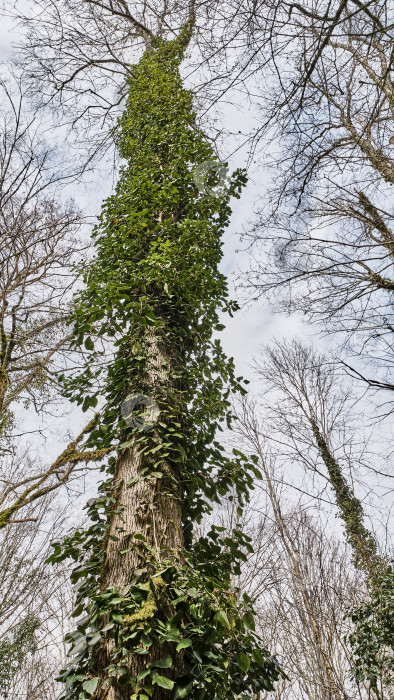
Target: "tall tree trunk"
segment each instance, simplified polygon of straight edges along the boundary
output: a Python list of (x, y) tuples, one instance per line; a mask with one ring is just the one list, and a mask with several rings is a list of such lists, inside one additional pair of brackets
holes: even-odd
[[(117, 458), (113, 482), (113, 496), (116, 506), (105, 541), (105, 550), (101, 580), (101, 591), (116, 588), (121, 593), (126, 593), (135, 576), (135, 571), (146, 569), (146, 577), (154, 573), (146, 562), (146, 546), (153, 550), (158, 561), (171, 557), (176, 561), (182, 562), (184, 549), (181, 515), (181, 494), (179, 486), (180, 472), (167, 461), (160, 462), (160, 475), (146, 477), (153, 469), (154, 458), (140, 453), (140, 446), (136, 440), (123, 450)], [(170, 376), (172, 367), (170, 349), (153, 333), (149, 333), (148, 385), (152, 386), (152, 394), (156, 384), (170, 388), (173, 383)], [(100, 685), (94, 696), (101, 700), (129, 700), (134, 689), (128, 684), (116, 682), (109, 688)], [(152, 659), (162, 657), (163, 650), (153, 647), (148, 657), (131, 653), (125, 661), (132, 677), (146, 670)], [(160, 613), (163, 580), (157, 577), (157, 585), (140, 613), (141, 621)], [(113, 650), (113, 641), (107, 638), (100, 650), (98, 671), (105, 682)], [(181, 674), (182, 666), (179, 659), (166, 675), (174, 681)], [(172, 697), (168, 690), (156, 686), (154, 700)], [(135, 534), (143, 536), (144, 540), (139, 548), (134, 538)], [(168, 614), (175, 612), (164, 603)], [(156, 430), (154, 424), (149, 432)], [(165, 646), (164, 651), (172, 652)]]

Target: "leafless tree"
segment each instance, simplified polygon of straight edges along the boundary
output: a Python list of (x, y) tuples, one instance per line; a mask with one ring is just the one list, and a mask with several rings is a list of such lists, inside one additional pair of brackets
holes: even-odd
[[(266, 418), (250, 400), (244, 400), (238, 415), (238, 433), (242, 448), (258, 456), (258, 464), (262, 474), (261, 489), (249, 516), (249, 530), (253, 538), (254, 555), (250, 557), (240, 581), (241, 586), (252, 598), (259, 612), (260, 629), (265, 641), (274, 647), (289, 678), (276, 689), (274, 697), (282, 700), (296, 698), (308, 700), (346, 700), (377, 697), (367, 685), (358, 685), (351, 677), (351, 654), (345, 642), (345, 636), (351, 626), (346, 617), (347, 610), (368, 596), (367, 588), (357, 575), (352, 562), (351, 552), (332, 526), (332, 507), (325, 513), (312, 505), (309, 493), (294, 497), (281, 475), (283, 464), (274, 442), (268, 441)], [(287, 469), (295, 468), (289, 457), (286, 464)]]
[(392, 74), (393, 46), (390, 3), (369, 3), (363, 6), (350, 2), (339, 2), (334, 5), (314, 3), (258, 5), (247, 32), (250, 56), (254, 48), (253, 70), (257, 84), (255, 94), (261, 108), (262, 124), (254, 136), (253, 148), (263, 146), (266, 164), (274, 167), (276, 181), (263, 201), (254, 225), (248, 228), (247, 235), (255, 248), (249, 277), (244, 283), (252, 295), (268, 294), (277, 308), (300, 312), (331, 331), (339, 331), (350, 348), (366, 357), (381, 370), (376, 374), (356, 370), (353, 375), (367, 379), (372, 387), (392, 391), (392, 293), (394, 288), (392, 262), (393, 242), (392, 223), (393, 213), (389, 197), (394, 175), (392, 122), (393, 96)]
[(0, 171), (0, 303), (1, 343), (0, 410), (4, 429), (16, 402), (32, 403), (38, 411), (48, 399), (49, 380), (56, 369), (56, 358), (66, 348), (69, 334), (65, 324), (70, 314), (70, 292), (75, 282), (75, 273), (70, 269), (82, 247), (77, 235), (81, 216), (72, 204), (63, 206), (56, 200), (53, 188), (63, 177), (53, 169), (53, 155), (39, 137), (40, 125), (23, 113), (23, 94), (12, 94), (12, 86), (4, 79), (0, 84), (3, 109), (1, 114)]
[(26, 36), (17, 48), (16, 59), (23, 71), (24, 79), (30, 86), (30, 95), (37, 107), (54, 107), (61, 123), (68, 123), (71, 127), (71, 135), (81, 127), (84, 153), (89, 152), (88, 160), (102, 154), (113, 142), (111, 129), (122, 110), (127, 90), (127, 81), (133, 76), (133, 66), (145, 50), (150, 48), (153, 42), (160, 38), (174, 38), (187, 20), (195, 16), (195, 1), (163, 0), (128, 2), (124, 0), (63, 0), (59, 3), (52, 0), (35, 0), (27, 10), (25, 3), (6, 5), (9, 11), (26, 30)]
[[(23, 90), (17, 81), (3, 79), (0, 83), (2, 106), (0, 117), (0, 395), (0, 453), (3, 461), (0, 468), (1, 508), (0, 523), (3, 527), (20, 508), (67, 482), (78, 463), (85, 463), (91, 455), (82, 452), (85, 435), (97, 421), (98, 417), (81, 428), (79, 437), (71, 442), (52, 464), (38, 463), (21, 451), (21, 413), (30, 407), (42, 416), (53, 401), (59, 402), (59, 388), (56, 381), (57, 374), (68, 366), (73, 357), (69, 346), (70, 330), (66, 324), (72, 312), (71, 300), (76, 281), (76, 273), (72, 266), (83, 256), (85, 246), (78, 234), (82, 216), (72, 203), (61, 205), (57, 189), (72, 175), (65, 165), (56, 168), (55, 152), (46, 146), (40, 135), (41, 125), (25, 111)], [(16, 454), (25, 467), (15, 469)]]
[[(217, 100), (235, 86), (250, 89), (250, 79), (255, 77), (263, 68), (273, 73), (286, 91), (284, 98), (292, 100), (292, 109), (302, 110), (305, 102), (305, 84), (313, 78), (316, 70), (329, 51), (331, 39), (346, 34), (346, 24), (350, 17), (361, 23), (359, 36), (372, 42), (377, 35), (389, 42), (392, 36), (391, 6), (388, 1), (362, 3), (357, 0), (312, 0), (296, 2), (285, 0), (263, 2), (259, 0), (235, 0), (223, 3), (214, 0), (207, 4), (207, 13), (211, 20), (199, 37), (206, 65), (211, 72), (211, 89)], [(294, 65), (300, 70), (290, 77), (290, 70)], [(257, 132), (257, 138), (264, 128), (262, 124)], [(280, 106), (285, 107), (285, 99)]]
[[(376, 538), (366, 525), (363, 504), (363, 482), (368, 472), (378, 475), (379, 470), (374, 457), (374, 464), (370, 464), (371, 457), (360, 424), (360, 408), (357, 404), (343, 378), (329, 358), (296, 340), (272, 343), (267, 349), (265, 358), (257, 362), (257, 372), (265, 387), (271, 390), (269, 411), (271, 417), (268, 434), (285, 456), (301, 467), (310, 489), (316, 478), (328, 500), (333, 497), (345, 529), (346, 537), (353, 551), (355, 565), (365, 572), (372, 581), (386, 563), (378, 549)], [(328, 486), (328, 490), (324, 489), (324, 483)]]
[(62, 535), (65, 513), (60, 501), (47, 496), (27, 508), (28, 519), (16, 527), (10, 527), (3, 530), (0, 539), (0, 604), (1, 626), (0, 661), (0, 695), (9, 699), (26, 698), (30, 700), (55, 700), (58, 694), (54, 680), (65, 659), (64, 636), (71, 626), (72, 592), (68, 579), (69, 573), (59, 567), (55, 569), (44, 562), (52, 550), (50, 541)]
[(357, 603), (363, 595), (351, 566), (348, 554), (341, 543), (323, 533), (322, 528), (316, 520), (299, 510), (283, 512), (279, 499), (275, 499), (275, 522), (267, 532), (266, 528), (256, 527), (254, 545), (261, 557), (267, 535), (276, 540), (274, 556), (264, 560), (271, 573), (271, 585), (261, 592), (256, 602), (260, 627), (265, 640), (273, 645), (284, 666), (289, 679), (277, 693), (278, 698), (295, 698), (313, 700), (348, 700), (374, 697), (366, 687), (360, 687), (351, 679), (351, 658), (343, 638), (350, 626), (344, 619), (348, 608)]

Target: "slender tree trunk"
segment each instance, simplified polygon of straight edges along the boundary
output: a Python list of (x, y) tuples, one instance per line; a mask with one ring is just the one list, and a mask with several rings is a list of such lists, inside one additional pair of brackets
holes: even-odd
[(344, 523), (347, 537), (353, 551), (355, 564), (364, 571), (372, 581), (384, 567), (384, 560), (379, 556), (375, 539), (363, 523), (364, 512), (360, 502), (347, 482), (338, 463), (335, 459), (327, 443), (314, 420), (310, 419), (312, 429), (320, 455), (327, 469), (329, 479), (335, 494), (335, 498)]

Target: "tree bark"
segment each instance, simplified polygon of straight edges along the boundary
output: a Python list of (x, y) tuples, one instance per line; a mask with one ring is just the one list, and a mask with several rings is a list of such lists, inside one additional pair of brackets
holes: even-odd
[[(113, 494), (116, 501), (116, 511), (113, 516), (105, 543), (105, 553), (101, 581), (101, 589), (116, 588), (124, 595), (135, 576), (135, 569), (146, 569), (145, 580), (155, 572), (147, 564), (147, 555), (144, 545), (134, 539), (135, 533), (146, 537), (146, 544), (153, 550), (158, 561), (170, 558), (182, 562), (184, 542), (182, 529), (180, 499), (179, 474), (169, 462), (162, 461), (159, 467), (162, 477), (146, 475), (146, 467), (152, 467), (156, 457), (141, 455), (137, 438), (132, 444), (119, 453), (115, 468)], [(148, 381), (153, 391), (158, 384), (169, 389), (173, 383), (171, 379), (171, 350), (151, 332), (148, 338)], [(131, 676), (135, 676), (146, 669), (150, 661), (172, 651), (164, 645), (161, 649), (152, 647), (150, 655), (129, 654), (127, 665)], [(123, 685), (116, 680), (111, 687), (98, 686), (94, 698), (98, 700), (129, 700), (134, 690), (129, 683)], [(158, 577), (151, 610), (144, 613), (150, 616), (160, 615), (160, 608), (167, 613), (166, 618), (172, 612), (164, 595), (164, 582)], [(103, 680), (107, 679), (113, 643), (109, 638), (99, 652), (98, 673)], [(171, 692), (156, 686), (151, 700), (163, 700), (171, 697)], [(179, 663), (163, 673), (173, 680), (182, 672)], [(155, 427), (151, 436), (155, 437)]]

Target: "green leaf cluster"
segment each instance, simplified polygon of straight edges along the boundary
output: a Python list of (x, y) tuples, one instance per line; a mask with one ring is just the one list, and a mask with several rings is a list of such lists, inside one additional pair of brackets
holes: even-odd
[(34, 616), (28, 616), (13, 628), (13, 630), (4, 636), (0, 642), (0, 692), (3, 697), (7, 697), (14, 678), (26, 658), (30, 654), (34, 654), (37, 650), (37, 645), (36, 632), (40, 625), (40, 621)]
[[(193, 557), (187, 553), (185, 563), (175, 563), (173, 558), (165, 562), (154, 561), (154, 551), (146, 547), (147, 568), (136, 570), (129, 589), (121, 594), (116, 588), (99, 591), (99, 568), (94, 594), (90, 585), (87, 608), (84, 603), (87, 593), (82, 566), (74, 570), (73, 581), (81, 580), (81, 585), (77, 585), (77, 613), (89, 611), (80, 621), (75, 632), (68, 635), (70, 663), (62, 672), (59, 678), (66, 686), (65, 698), (89, 698), (91, 684), (96, 688), (95, 659), (101, 642), (111, 640), (113, 651), (108, 673), (108, 683), (114, 678), (132, 687), (132, 700), (152, 697), (156, 685), (172, 691), (173, 700), (186, 697), (206, 699), (252, 697), (261, 691), (272, 690), (281, 672), (277, 661), (264, 648), (261, 639), (255, 631), (252, 601), (245, 593), (240, 600), (233, 589), (223, 587), (219, 579), (200, 575), (194, 566)], [(131, 652), (146, 658), (145, 668), (136, 676), (129, 676), (127, 661)], [(166, 671), (179, 662), (181, 658), (183, 672), (174, 681), (166, 675)], [(156, 573), (146, 581), (147, 569), (156, 569)], [(92, 569), (90, 563), (86, 569), (91, 577)], [(150, 653), (155, 649), (155, 659)]]
[(381, 697), (379, 687), (390, 686), (394, 683), (394, 572), (390, 565), (386, 571), (373, 582), (370, 600), (353, 610), (349, 615), (354, 627), (353, 631), (349, 636), (349, 641), (352, 647), (354, 659), (354, 673), (357, 681), (368, 681), (374, 690), (377, 697)]

